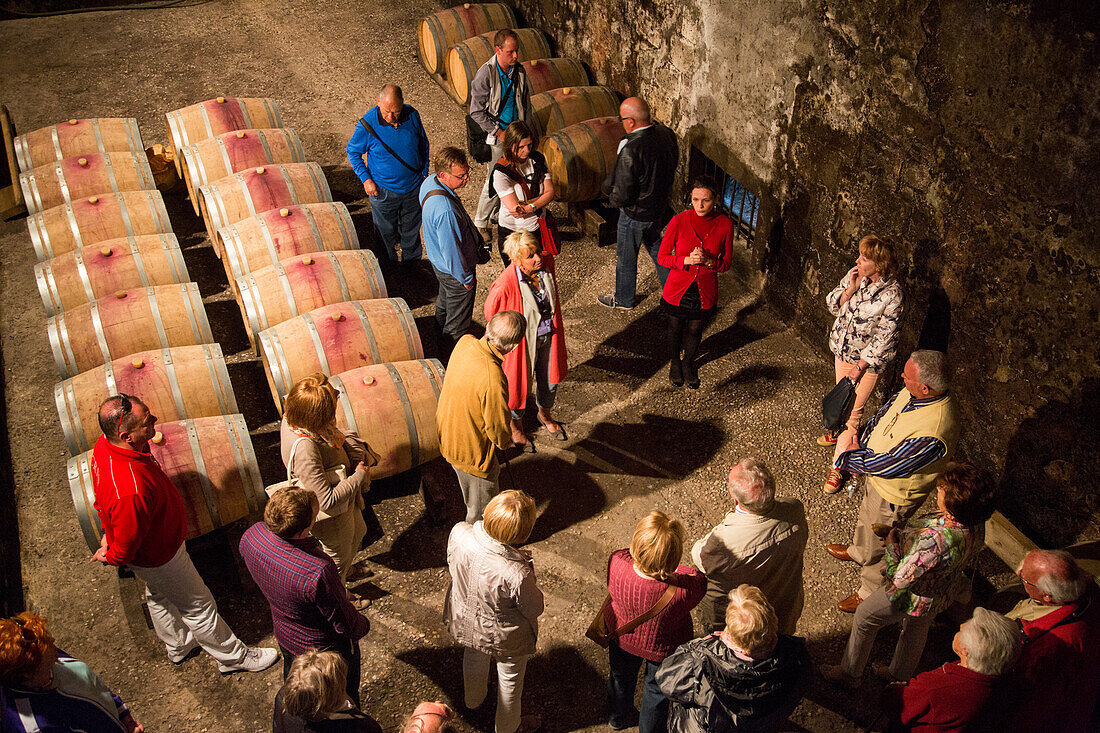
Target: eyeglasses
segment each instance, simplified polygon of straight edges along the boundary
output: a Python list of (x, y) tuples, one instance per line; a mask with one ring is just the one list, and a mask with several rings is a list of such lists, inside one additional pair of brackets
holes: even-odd
[(635, 121), (635, 118), (627, 116), (621, 116), (621, 114), (619, 118), (621, 122), (623, 122), (627, 120)]
[(117, 417), (116, 430), (120, 438), (122, 437), (121, 424), (125, 416), (132, 411), (133, 407), (132, 398), (124, 393), (119, 393), (120, 403), (122, 408)]
[(470, 177), (470, 173), (468, 168), (464, 173), (458, 174), (454, 173), (453, 171), (449, 172), (449, 175), (460, 180), (468, 181)]

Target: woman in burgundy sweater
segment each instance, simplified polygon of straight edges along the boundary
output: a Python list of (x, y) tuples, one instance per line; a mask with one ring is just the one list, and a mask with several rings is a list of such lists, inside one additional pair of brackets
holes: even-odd
[[(609, 645), (610, 673), (608, 685), (609, 725), (617, 731), (638, 724), (640, 733), (662, 733), (667, 730), (668, 702), (657, 684), (656, 673), (662, 661), (680, 645), (692, 639), (694, 635), (690, 611), (702, 600), (706, 587), (706, 578), (695, 569), (678, 563), (683, 550), (684, 532), (682, 525), (659, 511), (653, 511), (639, 522), (634, 532), (630, 548), (615, 551), (609, 559), (608, 586), (611, 602), (605, 613), (605, 627), (612, 638)], [(657, 604), (669, 586), (677, 587), (673, 597), (660, 613), (616, 639), (612, 632), (648, 611)], [(643, 697), (640, 715), (633, 703), (639, 670), (645, 665)]]
[(670, 356), (669, 380), (674, 386), (681, 386), (686, 379), (689, 388), (698, 389), (699, 381), (694, 361), (704, 326), (715, 315), (717, 300), (717, 273), (729, 269), (732, 258), (732, 220), (715, 209), (718, 188), (714, 178), (699, 175), (692, 183), (691, 200), (692, 208), (673, 217), (665, 232), (657, 258), (659, 264), (670, 269), (662, 294), (662, 305), (669, 318), (668, 340)]

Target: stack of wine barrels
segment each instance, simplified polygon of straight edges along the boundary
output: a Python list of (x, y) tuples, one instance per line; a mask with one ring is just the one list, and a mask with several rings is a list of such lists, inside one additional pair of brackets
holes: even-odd
[(419, 335), (407, 304), (401, 298), (390, 298), (375, 255), (361, 247), (347, 206), (334, 201), (320, 165), (309, 160), (296, 133), (282, 126), (282, 114), (275, 100), (220, 97), (167, 113), (168, 130), (195, 212), (202, 216), (214, 250), (222, 260), (232, 292), (241, 311), (248, 337), (261, 357), (275, 404), (281, 413), (285, 396), (298, 379), (320, 371), (342, 384), (338, 421), (341, 427), (357, 431), (383, 458), (371, 475), (384, 477), (416, 466), (439, 455), (434, 416), (443, 369), (437, 360), (425, 360)]
[(196, 284), (192, 281), (150, 169), (135, 119), (72, 119), (16, 138), (21, 184), (29, 209), (28, 227), (38, 259), (35, 276), (48, 319), (47, 334), (62, 381), (55, 386), (56, 406), (70, 455), (68, 477), (78, 520), (90, 548), (98, 548), (102, 531), (93, 504), (91, 450), (99, 436), (98, 407), (106, 397), (119, 393), (138, 396), (159, 419), (150, 451), (180, 489), (187, 510), (189, 539), (260, 510), (263, 487), (248, 430), (239, 412), (220, 346), (214, 341)]
[(592, 85), (586, 68), (578, 60), (552, 56), (549, 39), (538, 29), (518, 28), (515, 16), (508, 6), (498, 3), (476, 4), (466, 3), (423, 18), (418, 27), (418, 54), (424, 67), (461, 106), (468, 106), (470, 99), (470, 85), (479, 68), (494, 56), (493, 37), (499, 29), (513, 28), (518, 36), (518, 60), (526, 72), (531, 92), (532, 129), (540, 139), (539, 149), (546, 155), (557, 200), (571, 202), (589, 201), (601, 197), (600, 184), (611, 172), (624, 129), (618, 117), (619, 95), (607, 87)]

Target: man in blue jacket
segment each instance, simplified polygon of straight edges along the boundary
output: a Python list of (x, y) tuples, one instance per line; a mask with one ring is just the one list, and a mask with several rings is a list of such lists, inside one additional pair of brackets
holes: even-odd
[(429, 143), (419, 113), (412, 106), (404, 104), (402, 90), (397, 85), (385, 85), (379, 94), (378, 103), (359, 121), (346, 149), (349, 162), (370, 199), (372, 215), (382, 247), (391, 262), (415, 263), (421, 259), (419, 232), (421, 223), (418, 190), (429, 171)]
[(469, 166), (465, 153), (456, 147), (445, 147), (438, 152), (434, 160), (435, 175), (428, 177), (421, 186), (419, 196), (422, 209), (423, 234), (428, 257), (439, 283), (435, 316), (441, 335), (439, 357), (445, 362), (458, 339), (470, 331), (476, 288), (477, 247), (480, 238), (472, 220), (455, 192), (464, 187), (469, 181)]

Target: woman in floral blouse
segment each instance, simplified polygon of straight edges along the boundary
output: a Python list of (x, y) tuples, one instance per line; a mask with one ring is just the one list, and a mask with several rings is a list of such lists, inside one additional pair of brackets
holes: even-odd
[(873, 664), (876, 674), (890, 681), (906, 681), (911, 678), (923, 651), (928, 630), (937, 614), (959, 595), (967, 580), (963, 570), (982, 545), (984, 523), (992, 514), (995, 489), (990, 473), (968, 464), (951, 462), (938, 480), (937, 513), (903, 532), (894, 526), (885, 538), (886, 552), (885, 584), (871, 594), (857, 609), (841, 665), (822, 667), (822, 675), (828, 679), (853, 688), (859, 684), (878, 631), (885, 626), (901, 623), (902, 628), (890, 666)]
[[(866, 236), (859, 242), (859, 254), (855, 266), (844, 275), (839, 284), (825, 299), (829, 310), (836, 318), (830, 333), (829, 346), (835, 357), (835, 375), (837, 383), (846, 376), (856, 384), (856, 393), (845, 431), (839, 436), (823, 435), (817, 439), (821, 446), (835, 446), (833, 461), (830, 465), (834, 465), (843, 447), (858, 430), (863, 409), (882, 372), (896, 355), (899, 325), (902, 312), (902, 291), (896, 279), (896, 259), (891, 243), (874, 236)], [(823, 490), (830, 495), (839, 491), (843, 482), (840, 469), (831, 468)]]

